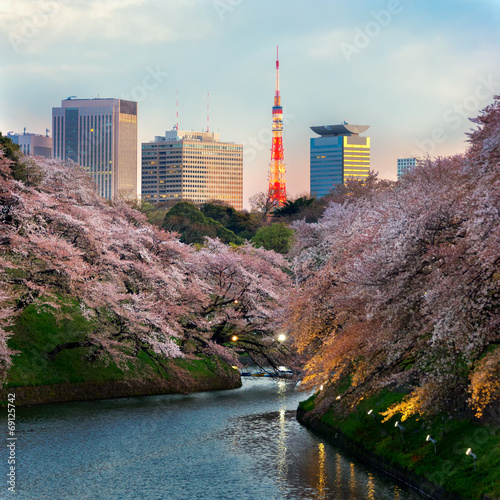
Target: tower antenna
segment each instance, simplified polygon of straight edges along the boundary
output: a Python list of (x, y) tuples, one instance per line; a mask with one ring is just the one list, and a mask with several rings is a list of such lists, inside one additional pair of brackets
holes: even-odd
[(276, 70), (276, 86), (274, 98), (274, 103), (272, 111), (272, 142), (268, 197), (274, 207), (279, 207), (284, 205), (286, 201), (285, 166), (284, 159), (283, 140), (282, 136), (283, 132), (283, 110), (281, 104), (281, 99), (279, 87), (279, 62), (278, 45), (277, 47)]
[(209, 93), (207, 93), (207, 132), (209, 132)]
[(176, 129), (178, 132), (179, 128), (178, 124), (179, 110), (179, 105), (178, 94), (178, 90), (177, 88), (177, 93), (176, 110)]

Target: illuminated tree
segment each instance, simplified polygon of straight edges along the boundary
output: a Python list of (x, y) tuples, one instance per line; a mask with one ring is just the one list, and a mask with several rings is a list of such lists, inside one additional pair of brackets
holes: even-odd
[(471, 147), (466, 155), (429, 161), (424, 167), (407, 175), (397, 184), (381, 190), (364, 186), (362, 196), (331, 204), (317, 224), (295, 223), (297, 245), (292, 253), (298, 288), (288, 301), (283, 323), (288, 324), (298, 349), (309, 356), (305, 386), (333, 385), (349, 374), (352, 383), (342, 399), (346, 408), (352, 407), (361, 399), (387, 385), (402, 384), (412, 389), (404, 401), (389, 410), (387, 417), (397, 412), (405, 417), (413, 413), (443, 410), (462, 411), (469, 403), (480, 413), (500, 396), (498, 381), (498, 345), (500, 341), (499, 306), (500, 178), (500, 108), (498, 98), (475, 122), (482, 126), (470, 134)]

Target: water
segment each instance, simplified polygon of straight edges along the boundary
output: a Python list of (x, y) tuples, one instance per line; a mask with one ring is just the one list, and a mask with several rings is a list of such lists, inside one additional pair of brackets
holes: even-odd
[[(389, 500), (416, 498), (413, 493), (394, 483), (387, 477), (364, 467), (304, 428), (295, 420), (295, 410), (305, 394), (288, 391), (286, 381), (253, 378), (244, 380), (242, 389), (189, 395), (173, 395), (74, 403), (17, 409), (17, 458), (16, 499), (78, 499), (164, 499), (271, 500), (288, 499)], [(0, 483), (0, 498), (14, 498), (3, 479)], [(0, 475), (5, 478), (7, 458), (3, 451), (0, 455)], [(5, 409), (0, 414), (0, 428), (7, 430)], [(0, 436), (6, 443), (6, 433), (2, 430)]]

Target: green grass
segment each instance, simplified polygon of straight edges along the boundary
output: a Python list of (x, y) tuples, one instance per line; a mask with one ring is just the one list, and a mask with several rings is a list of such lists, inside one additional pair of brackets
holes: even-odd
[(178, 367), (188, 372), (191, 377), (216, 377), (216, 368), (221, 366), (227, 371), (232, 369), (223, 364), (217, 365), (217, 361), (206, 357), (195, 359), (175, 359), (161, 360), (168, 369), (159, 371), (157, 367), (147, 354), (141, 351), (138, 356), (127, 362), (126, 366), (119, 366), (107, 357), (89, 360), (93, 348), (87, 347), (63, 350), (52, 360), (46, 355), (60, 343), (83, 340), (97, 325), (82, 316), (76, 299), (60, 299), (59, 308), (56, 316), (54, 308), (46, 305), (39, 307), (29, 305), (16, 322), (12, 329), (13, 334), (9, 341), (9, 347), (20, 352), (13, 357), (13, 364), (7, 375), (6, 387), (34, 386), (86, 382), (95, 382), (162, 377), (160, 378), (169, 379), (169, 368)]
[[(403, 434), (395, 425), (397, 415), (384, 423), (379, 413), (394, 403), (402, 399), (404, 393), (385, 390), (377, 395), (362, 401), (355, 412), (351, 412), (346, 418), (335, 411), (335, 405), (321, 417), (322, 422), (335, 429), (339, 429), (347, 438), (362, 446), (370, 453), (390, 463), (407, 469), (434, 484), (467, 500), (480, 500), (484, 493), (493, 498), (500, 498), (500, 428), (481, 424), (468, 419), (453, 419), (446, 415), (440, 415), (428, 419), (412, 417), (402, 422), (404, 429)], [(314, 408), (316, 394), (301, 404), (301, 408), (308, 412)], [(474, 470), (473, 458), (464, 454), (469, 446), (477, 456), (477, 470)], [(433, 443), (425, 441), (428, 434), (437, 441), (437, 453), (435, 453)], [(374, 416), (367, 413), (372, 409)]]

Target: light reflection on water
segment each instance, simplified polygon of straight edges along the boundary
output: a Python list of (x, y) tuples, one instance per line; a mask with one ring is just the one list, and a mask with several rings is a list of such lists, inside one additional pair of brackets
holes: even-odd
[[(295, 410), (299, 401), (305, 398), (304, 394), (291, 392), (285, 381), (251, 379), (244, 381), (243, 389), (181, 396), (162, 396), (77, 403), (18, 409), (18, 454), (21, 465), (18, 472), (18, 498), (34, 500), (83, 499), (160, 499), (275, 500), (288, 499), (389, 500), (419, 498), (411, 492), (397, 486), (388, 478), (366, 469), (302, 427), (295, 419)], [(4, 411), (0, 415), (0, 427), (6, 429)], [(0, 499), (6, 493), (0, 484)]]
[(325, 446), (323, 442), (319, 442), (318, 445), (319, 452), (318, 461), (318, 473), (317, 494), (317, 498), (323, 500), (326, 498), (326, 490), (325, 486), (326, 480), (326, 474), (325, 459), (326, 457)]

